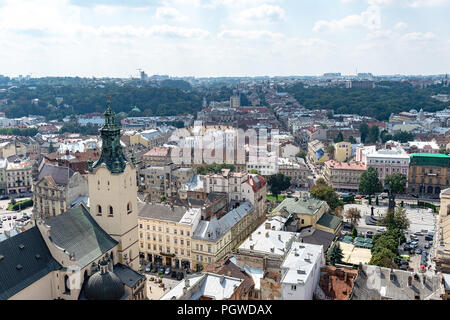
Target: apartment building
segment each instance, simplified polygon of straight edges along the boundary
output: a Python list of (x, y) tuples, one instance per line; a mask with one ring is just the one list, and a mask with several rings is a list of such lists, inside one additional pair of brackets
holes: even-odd
[(435, 197), (439, 196), (440, 192), (450, 185), (450, 156), (448, 155), (437, 153), (413, 153), (410, 158), (410, 164), (408, 180), (408, 191), (413, 194), (420, 195), (432, 195)]
[(33, 179), (33, 172), (35, 161), (33, 160), (28, 160), (22, 161), (18, 160), (13, 162), (8, 162), (6, 169), (7, 187), (7, 194), (17, 194), (24, 193), (32, 191), (31, 190)]
[(250, 201), (246, 201), (220, 218), (214, 216), (208, 221), (203, 220), (199, 222), (192, 237), (192, 258), (194, 270), (199, 271), (208, 266), (208, 264), (215, 262), (234, 249), (254, 230), (254, 225), (257, 218), (254, 208)]
[(327, 183), (337, 190), (342, 191), (356, 191), (359, 189), (360, 177), (362, 173), (366, 171), (366, 167), (363, 163), (357, 162), (341, 162), (334, 160), (330, 160), (325, 162), (324, 171), (324, 177)]
[(344, 142), (339, 142), (334, 145), (334, 160), (338, 161), (339, 162), (344, 162), (349, 160), (352, 156), (351, 144), (350, 142), (346, 142), (342, 141)]
[(192, 268), (193, 263), (192, 248), (192, 237), (201, 220), (201, 210), (198, 208), (189, 208), (181, 206), (173, 206), (165, 204), (139, 203), (138, 223), (139, 225), (139, 248), (141, 257), (148, 261), (177, 268), (181, 268), (185, 269)]
[(401, 148), (384, 149), (376, 150), (374, 145), (369, 147), (357, 148), (357, 154), (356, 161), (359, 161), (365, 164), (367, 168), (371, 167), (375, 168), (378, 174), (380, 180), (384, 185), (384, 178), (388, 175), (395, 173), (403, 174), (408, 177), (409, 171), (410, 155), (408, 154)]
[(267, 192), (267, 183), (265, 178), (256, 174), (250, 174), (246, 172), (232, 172), (228, 169), (222, 169), (221, 174), (215, 174), (205, 175), (203, 180), (204, 184), (203, 192), (215, 192), (228, 194), (229, 202), (235, 202), (250, 201), (255, 208), (258, 217), (263, 217), (266, 213), (266, 204), (265, 200)]
[(310, 163), (316, 164), (317, 163), (322, 163), (328, 160), (328, 156), (325, 150), (326, 150), (325, 146), (321, 141), (317, 140), (314, 140), (308, 143), (308, 150), (307, 157)]
[(180, 188), (192, 178), (194, 174), (194, 170), (191, 168), (181, 168), (173, 164), (169, 164), (162, 166), (151, 166), (139, 170), (140, 186), (142, 191), (148, 194), (148, 200), (152, 202), (157, 201), (157, 202), (161, 201), (161, 197), (170, 197), (176, 194)]
[(38, 175), (36, 182), (33, 183), (33, 214), (34, 218), (40, 218), (46, 220), (51, 217), (59, 215), (63, 213), (76, 202), (80, 199), (84, 199), (86, 203), (89, 196), (88, 180), (79, 173), (72, 171), (70, 168), (57, 166), (47, 163), (43, 163)]
[(297, 186), (301, 186), (308, 187), (308, 180), (309, 170), (302, 158), (297, 158), (297, 160), (291, 160), (287, 158), (278, 158), (278, 173), (282, 174), (291, 178), (291, 183)]

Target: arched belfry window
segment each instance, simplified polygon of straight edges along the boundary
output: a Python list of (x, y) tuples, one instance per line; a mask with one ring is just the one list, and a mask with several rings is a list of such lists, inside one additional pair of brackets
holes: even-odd
[(109, 206), (109, 215), (113, 215), (113, 207), (111, 206)]
[(97, 205), (97, 214), (101, 215), (102, 213), (102, 209), (101, 205)]
[(132, 211), (132, 206), (130, 201), (127, 205), (127, 212), (129, 215)]

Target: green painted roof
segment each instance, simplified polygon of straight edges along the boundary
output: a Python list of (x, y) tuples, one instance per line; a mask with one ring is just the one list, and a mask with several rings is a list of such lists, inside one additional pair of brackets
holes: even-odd
[(272, 213), (276, 212), (280, 212), (287, 215), (293, 214), (305, 214), (312, 215), (323, 205), (324, 201), (318, 200), (314, 198), (308, 198), (304, 199), (300, 198), (287, 198), (277, 206), (272, 212)]
[(324, 213), (321, 217), (316, 223), (325, 227), (330, 228), (334, 230), (336, 230), (341, 223), (342, 223), (342, 219), (328, 213)]
[(33, 227), (25, 231), (0, 242), (0, 299), (5, 300), (11, 297), (45, 276), (52, 271), (60, 269), (61, 265), (52, 257), (40, 232), (37, 227)]
[(45, 223), (51, 226), (50, 236), (52, 240), (56, 245), (65, 249), (70, 253), (74, 253), (77, 264), (82, 268), (86, 266), (118, 244), (119, 243), (103, 230), (92, 217), (82, 203), (61, 214), (50, 219)]
[(122, 147), (120, 143), (121, 127), (117, 125), (116, 121), (116, 117), (114, 111), (110, 108), (109, 101), (108, 106), (104, 114), (105, 116), (105, 123), (100, 129), (102, 141), (102, 149), (100, 157), (93, 165), (93, 167), (89, 166), (89, 172), (96, 168), (104, 164), (108, 169), (112, 173), (120, 173), (124, 171), (127, 161), (123, 153)]
[(450, 156), (448, 155), (443, 154), (439, 153), (413, 153), (410, 157), (410, 165), (414, 165), (437, 166), (448, 167), (450, 166)]

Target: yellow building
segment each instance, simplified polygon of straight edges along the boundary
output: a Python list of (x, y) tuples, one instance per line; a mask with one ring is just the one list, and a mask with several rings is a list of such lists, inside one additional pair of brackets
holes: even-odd
[(340, 162), (344, 162), (350, 159), (351, 157), (351, 144), (350, 142), (346, 142), (342, 141), (344, 142), (339, 142), (334, 145), (334, 158), (335, 160)]
[(191, 244), (191, 237), (201, 218), (201, 212), (200, 208), (188, 208), (181, 206), (171, 206), (167, 204), (145, 203), (140, 203), (138, 220), (139, 226), (139, 245), (142, 258), (147, 261), (166, 266), (170, 266), (175, 268), (190, 269), (192, 265)]
[(280, 216), (285, 217), (289, 221), (286, 226), (286, 230), (295, 232), (304, 227), (312, 226), (316, 229), (333, 234), (337, 234), (340, 232), (342, 225), (342, 219), (328, 213), (329, 208), (326, 202), (321, 200), (316, 199), (308, 195), (304, 194), (303, 197), (297, 198), (287, 198), (281, 203), (271, 212), (270, 216)]
[(199, 271), (220, 259), (226, 254), (230, 252), (240, 245), (254, 229), (255, 223), (258, 219), (253, 205), (248, 200), (238, 207), (224, 215), (219, 219), (215, 216), (208, 221), (202, 220), (198, 225), (192, 237), (192, 263), (194, 271)]

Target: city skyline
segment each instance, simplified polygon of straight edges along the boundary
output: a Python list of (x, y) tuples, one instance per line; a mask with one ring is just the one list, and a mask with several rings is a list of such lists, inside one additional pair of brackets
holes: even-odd
[(172, 76), (219, 77), (318, 75), (329, 72), (340, 72), (344, 75), (369, 72), (375, 75), (401, 74), (412, 75), (446, 74), (450, 69), (450, 61), (445, 58), (450, 50), (450, 29), (445, 17), (446, 8), (450, 8), (450, 0), (343, 0), (329, 1), (247, 0), (191, 0), (127, 1), (126, 6), (117, 1), (75, 1), (64, 0), (56, 3), (46, 0), (0, 1), (0, 24), (4, 31), (0, 37), (2, 45), (2, 74), (13, 76), (30, 74), (34, 77), (48, 76), (115, 77), (138, 77), (138, 69), (145, 70), (147, 74), (167, 74)]

